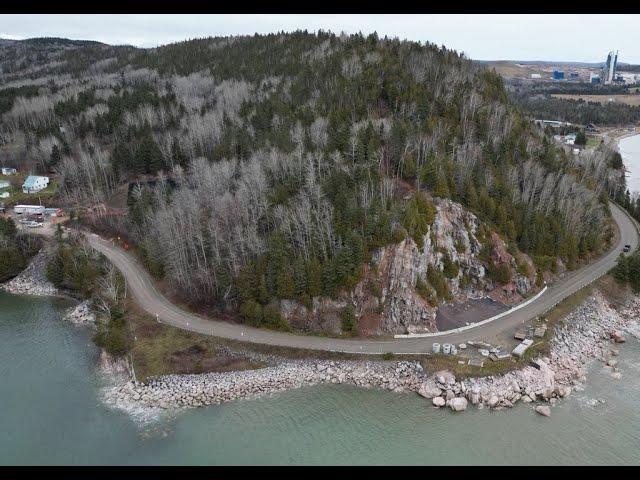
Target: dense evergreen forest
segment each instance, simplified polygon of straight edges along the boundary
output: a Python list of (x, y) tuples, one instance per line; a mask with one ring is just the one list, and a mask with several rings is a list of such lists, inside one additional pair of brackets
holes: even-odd
[(509, 98), (500, 76), (452, 51), (432, 45), (378, 37), (302, 32), (191, 40), (148, 50), (45, 39), (0, 44), (0, 123), (1, 163), (35, 171), (58, 171), (63, 179), (63, 200), (71, 205), (105, 201), (120, 184), (138, 180), (128, 197), (129, 218), (116, 225), (130, 234), (152, 274), (165, 278), (189, 300), (236, 305), (249, 322), (287, 329), (280, 314), (268, 305), (272, 299), (296, 299), (307, 305), (319, 295), (332, 296), (355, 285), (375, 249), (411, 236), (420, 246), (436, 211), (432, 197), (449, 198), (464, 205), (515, 248), (529, 254), (542, 267), (558, 256), (570, 267), (601, 249), (609, 235), (607, 198), (624, 192), (624, 180), (609, 151), (601, 150), (582, 160), (572, 159), (529, 121)]
[(640, 107), (616, 102), (603, 103), (553, 97), (552, 94), (610, 95), (629, 94), (629, 88), (625, 86), (609, 85), (594, 85), (586, 83), (573, 83), (545, 82), (526, 83), (519, 80), (512, 80), (507, 87), (510, 96), (513, 101), (523, 113), (534, 118), (564, 121), (584, 125), (591, 123), (602, 126), (607, 125), (627, 126), (627, 124), (640, 122)]
[(11, 218), (0, 218), (0, 282), (6, 281), (20, 273), (27, 265), (29, 258), (36, 254), (40, 247), (41, 243), (38, 238), (31, 235), (19, 234), (17, 227)]

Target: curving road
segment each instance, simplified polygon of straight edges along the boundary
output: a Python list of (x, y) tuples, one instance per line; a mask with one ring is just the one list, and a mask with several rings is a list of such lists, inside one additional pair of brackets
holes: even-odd
[(297, 348), (367, 354), (379, 354), (389, 352), (400, 354), (416, 354), (430, 352), (433, 341), (441, 343), (459, 343), (474, 339), (485, 340), (507, 332), (545, 312), (557, 303), (606, 273), (614, 266), (623, 246), (630, 243), (633, 251), (638, 245), (638, 231), (635, 221), (617, 205), (610, 203), (612, 215), (619, 227), (620, 237), (617, 245), (610, 251), (585, 267), (569, 273), (563, 278), (550, 285), (546, 292), (529, 305), (493, 321), (462, 332), (443, 333), (434, 338), (383, 339), (376, 340), (325, 338), (259, 329), (201, 317), (181, 309), (168, 301), (155, 287), (149, 275), (133, 255), (94, 234), (86, 234), (91, 246), (105, 255), (122, 273), (132, 296), (142, 308), (163, 323), (194, 332), (247, 342)]

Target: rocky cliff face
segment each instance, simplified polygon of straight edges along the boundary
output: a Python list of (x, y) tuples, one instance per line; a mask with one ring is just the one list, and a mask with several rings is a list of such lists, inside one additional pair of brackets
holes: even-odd
[[(322, 331), (336, 334), (341, 332), (340, 312), (349, 303), (354, 306), (360, 333), (370, 335), (412, 332), (413, 333), (437, 331), (436, 318), (438, 306), (447, 301), (458, 302), (486, 297), (507, 303), (517, 302), (532, 289), (535, 278), (535, 270), (530, 259), (520, 253), (520, 269), (517, 261), (507, 250), (507, 246), (497, 234), (491, 233), (492, 240), (481, 238), (479, 219), (459, 204), (448, 200), (435, 200), (437, 211), (434, 222), (425, 236), (421, 249), (411, 237), (399, 243), (382, 248), (375, 253), (371, 265), (366, 267), (362, 280), (352, 291), (343, 293), (338, 300), (315, 298), (311, 310), (293, 301), (281, 301), (282, 312), (294, 326), (314, 331)], [(488, 264), (494, 267), (506, 266), (511, 276), (511, 281), (503, 285), (489, 278)], [(429, 283), (428, 268), (432, 269), (431, 276), (440, 278), (445, 284), (450, 296), (437, 298), (434, 286)], [(492, 244), (489, 258), (480, 259), (484, 243)], [(417, 282), (422, 282), (420, 293), (416, 290)]]

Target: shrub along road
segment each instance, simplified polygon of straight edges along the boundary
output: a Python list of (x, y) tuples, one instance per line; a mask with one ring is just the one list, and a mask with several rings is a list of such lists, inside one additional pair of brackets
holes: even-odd
[(544, 313), (556, 304), (606, 273), (613, 267), (624, 245), (629, 244), (633, 252), (638, 245), (638, 231), (635, 223), (619, 206), (610, 203), (612, 215), (620, 230), (619, 240), (613, 249), (588, 265), (567, 274), (550, 286), (544, 294), (527, 306), (493, 321), (462, 332), (456, 332), (429, 338), (383, 339), (349, 339), (309, 336), (261, 329), (204, 318), (184, 310), (169, 302), (155, 287), (149, 275), (133, 255), (94, 234), (88, 234), (87, 238), (91, 246), (105, 255), (123, 274), (130, 292), (140, 307), (163, 323), (194, 332), (241, 341), (285, 347), (367, 354), (380, 354), (390, 352), (400, 354), (431, 352), (432, 342), (457, 344), (470, 340), (488, 339), (514, 328)]

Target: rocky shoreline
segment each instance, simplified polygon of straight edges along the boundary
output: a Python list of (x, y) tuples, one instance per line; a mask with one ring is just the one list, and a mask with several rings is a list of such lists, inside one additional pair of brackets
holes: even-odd
[(57, 296), (62, 295), (46, 277), (46, 266), (51, 253), (49, 248), (45, 246), (32, 258), (28, 266), (18, 275), (9, 281), (0, 285), (0, 289), (12, 294), (16, 294), (40, 296)]
[[(229, 352), (256, 359), (270, 366), (262, 369), (190, 375), (169, 375), (155, 378), (143, 383), (135, 380), (135, 373), (128, 359), (112, 357), (102, 350), (99, 363), (100, 369), (109, 381), (103, 392), (105, 401), (116, 408), (135, 414), (151, 415), (172, 410), (205, 406), (319, 384), (347, 384), (365, 388), (376, 388), (398, 393), (414, 392), (429, 400), (435, 408), (448, 407), (455, 411), (463, 411), (471, 404), (480, 408), (501, 409), (513, 407), (518, 402), (528, 403), (539, 402), (534, 408), (541, 415), (550, 416), (550, 407), (585, 382), (587, 367), (592, 360), (599, 360), (615, 381), (621, 379), (623, 373), (618, 370), (616, 357), (619, 353), (614, 344), (626, 341), (625, 332), (640, 339), (640, 298), (635, 297), (619, 310), (613, 309), (597, 291), (572, 313), (555, 329), (549, 356), (535, 360), (536, 364), (502, 375), (457, 380), (451, 372), (443, 371), (428, 375), (419, 362), (397, 361), (348, 361), (290, 360), (248, 352)], [(49, 251), (44, 247), (20, 275), (0, 287), (9, 293), (36, 295), (62, 295), (44, 275)], [(85, 300), (67, 311), (64, 318), (75, 324), (95, 328), (95, 315)]]
[(513, 407), (517, 403), (541, 402), (534, 407), (539, 414), (547, 416), (551, 413), (549, 407), (581, 386), (584, 381), (588, 364), (595, 359), (605, 363), (613, 379), (620, 379), (622, 373), (617, 370), (615, 343), (625, 341), (623, 330), (636, 336), (639, 329), (635, 322), (640, 315), (640, 299), (636, 298), (619, 311), (610, 307), (600, 293), (596, 293), (568, 316), (562, 325), (558, 327), (552, 340), (550, 357), (538, 359), (533, 365), (502, 375), (458, 380), (451, 372), (443, 371), (428, 375), (418, 362), (399, 361), (328, 361), (310, 360), (288, 361), (269, 358), (275, 365), (256, 370), (187, 375), (170, 375), (154, 378), (145, 383), (129, 380), (104, 389), (104, 400), (116, 408), (132, 413), (144, 411), (148, 413), (203, 406), (252, 397), (318, 384), (347, 384), (365, 388), (376, 388), (397, 392), (414, 392), (429, 400), (429, 405), (460, 411), (467, 409), (469, 404), (482, 408), (501, 409)]
[(92, 310), (89, 302), (85, 300), (80, 303), (66, 312), (63, 318), (68, 321), (76, 325), (96, 328), (96, 315)]

